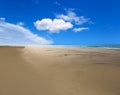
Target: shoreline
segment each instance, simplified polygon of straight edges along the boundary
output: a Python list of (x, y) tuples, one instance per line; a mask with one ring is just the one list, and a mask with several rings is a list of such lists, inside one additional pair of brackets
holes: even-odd
[(98, 46), (100, 47), (96, 46), (97, 47), (93, 46), (86, 46), (72, 45), (0, 45), (0, 47), (55, 47), (68, 48), (75, 48), (88, 49), (120, 49), (120, 48), (114, 47), (110, 47)]

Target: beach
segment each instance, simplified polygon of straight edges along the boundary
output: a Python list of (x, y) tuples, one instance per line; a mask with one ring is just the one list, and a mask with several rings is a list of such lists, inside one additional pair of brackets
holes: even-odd
[(0, 46), (0, 95), (120, 95), (120, 49), (116, 49), (96, 48), (84, 48), (72, 47), (52, 46)]

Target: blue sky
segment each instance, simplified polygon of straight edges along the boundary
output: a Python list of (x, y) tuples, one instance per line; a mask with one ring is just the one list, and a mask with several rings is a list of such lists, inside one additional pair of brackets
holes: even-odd
[(45, 44), (64, 45), (85, 45), (106, 44), (120, 44), (120, 0), (0, 0), (0, 43), (1, 45), (22, 44)]

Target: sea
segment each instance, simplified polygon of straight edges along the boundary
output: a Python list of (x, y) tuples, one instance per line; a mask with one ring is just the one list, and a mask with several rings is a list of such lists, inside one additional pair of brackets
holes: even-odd
[(73, 47), (84, 48), (97, 48), (110, 49), (120, 49), (120, 44), (118, 45), (51, 45), (54, 46), (69, 47)]

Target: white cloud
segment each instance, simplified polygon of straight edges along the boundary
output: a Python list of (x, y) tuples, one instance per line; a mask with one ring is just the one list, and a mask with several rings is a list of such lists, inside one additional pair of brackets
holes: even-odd
[(89, 21), (89, 18), (85, 18), (84, 16), (77, 16), (77, 15), (74, 11), (73, 13), (73, 9), (69, 9), (68, 8), (67, 13), (66, 15), (62, 14), (59, 14), (55, 16), (59, 19), (62, 19), (66, 21), (73, 22), (78, 25), (81, 25)]
[(1, 18), (0, 19), (0, 45), (18, 45), (16, 44), (20, 45), (24, 45), (35, 44), (50, 44), (53, 42), (51, 41), (47, 40), (44, 38), (32, 33), (32, 31), (30, 31), (30, 30), (23, 27), (19, 25), (14, 24), (6, 22), (5, 23), (5, 19)]
[(17, 25), (22, 26), (24, 26), (24, 23), (22, 22), (18, 22)]
[(61, 5), (57, 0), (55, 3), (56, 5), (61, 6)]
[(5, 21), (5, 18), (1, 17), (0, 16), (0, 20), (1, 22)]
[(76, 32), (80, 32), (85, 30), (89, 30), (89, 28), (87, 27), (81, 27), (79, 28), (74, 28), (73, 31)]
[(45, 18), (41, 20), (36, 20), (38, 21), (34, 22), (35, 27), (39, 30), (49, 30), (50, 33), (59, 33), (60, 31), (69, 29), (73, 27), (73, 25), (69, 22), (67, 22), (61, 19), (53, 19), (53, 20), (49, 18)]

